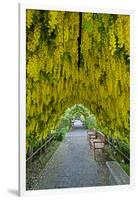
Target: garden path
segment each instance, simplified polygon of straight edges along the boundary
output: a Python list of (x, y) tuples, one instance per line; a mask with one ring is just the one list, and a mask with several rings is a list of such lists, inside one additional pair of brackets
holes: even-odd
[(48, 163), (43, 171), (37, 184), (34, 189), (47, 189), (62, 188), (83, 187), (100, 186), (111, 185), (109, 178), (110, 173), (105, 163), (105, 161), (100, 159), (101, 152), (99, 152), (98, 159), (99, 157), (100, 161), (95, 161), (93, 158), (93, 151), (90, 149), (89, 144), (87, 140), (87, 134), (86, 130), (79, 121), (76, 121), (72, 130), (67, 134), (65, 138), (56, 151)]

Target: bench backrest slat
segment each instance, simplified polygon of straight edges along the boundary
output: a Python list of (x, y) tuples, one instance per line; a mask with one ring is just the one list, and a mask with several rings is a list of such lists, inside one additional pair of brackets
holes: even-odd
[(97, 137), (103, 142), (105, 142), (105, 135), (99, 131), (97, 131)]

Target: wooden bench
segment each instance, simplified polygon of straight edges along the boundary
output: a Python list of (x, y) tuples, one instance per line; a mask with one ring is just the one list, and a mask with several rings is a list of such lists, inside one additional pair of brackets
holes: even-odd
[(112, 185), (121, 185), (130, 184), (130, 179), (126, 172), (125, 172), (119, 164), (118, 162), (114, 161), (107, 161), (106, 164), (110, 172), (110, 174), (109, 178)]
[(104, 149), (106, 140), (105, 135), (99, 131), (97, 132), (96, 133), (96, 138), (90, 138), (90, 147), (94, 149), (94, 150), (97, 149)]
[(91, 139), (96, 139), (96, 130), (94, 129), (89, 129), (91, 130), (87, 130), (87, 138), (89, 142), (90, 140)]

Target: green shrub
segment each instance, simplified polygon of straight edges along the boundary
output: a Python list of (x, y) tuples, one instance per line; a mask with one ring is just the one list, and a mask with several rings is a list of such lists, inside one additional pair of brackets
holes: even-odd
[(95, 128), (97, 128), (97, 125), (95, 117), (93, 115), (89, 115), (89, 116), (85, 118), (84, 125), (85, 123), (86, 128), (90, 129)]
[(58, 141), (62, 141), (64, 139), (65, 135), (67, 132), (68, 128), (66, 127), (67, 128), (63, 128), (57, 129), (57, 133), (56, 138)]
[(120, 151), (126, 155), (128, 158), (130, 155), (130, 149), (129, 145), (123, 142), (118, 142), (117, 145)]

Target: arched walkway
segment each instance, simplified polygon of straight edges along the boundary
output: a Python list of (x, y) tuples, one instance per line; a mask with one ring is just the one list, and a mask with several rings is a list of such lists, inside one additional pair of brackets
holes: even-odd
[(87, 139), (87, 135), (86, 130), (82, 125), (81, 123), (75, 121), (73, 129), (68, 133), (63, 141), (48, 163), (43, 171), (37, 184), (34, 189), (43, 189), (62, 188), (79, 187), (83, 187), (111, 185), (110, 181), (109, 180), (109, 176), (110, 174), (107, 167), (106, 166), (104, 161), (95, 161), (93, 158), (92, 150), (90, 148)]

